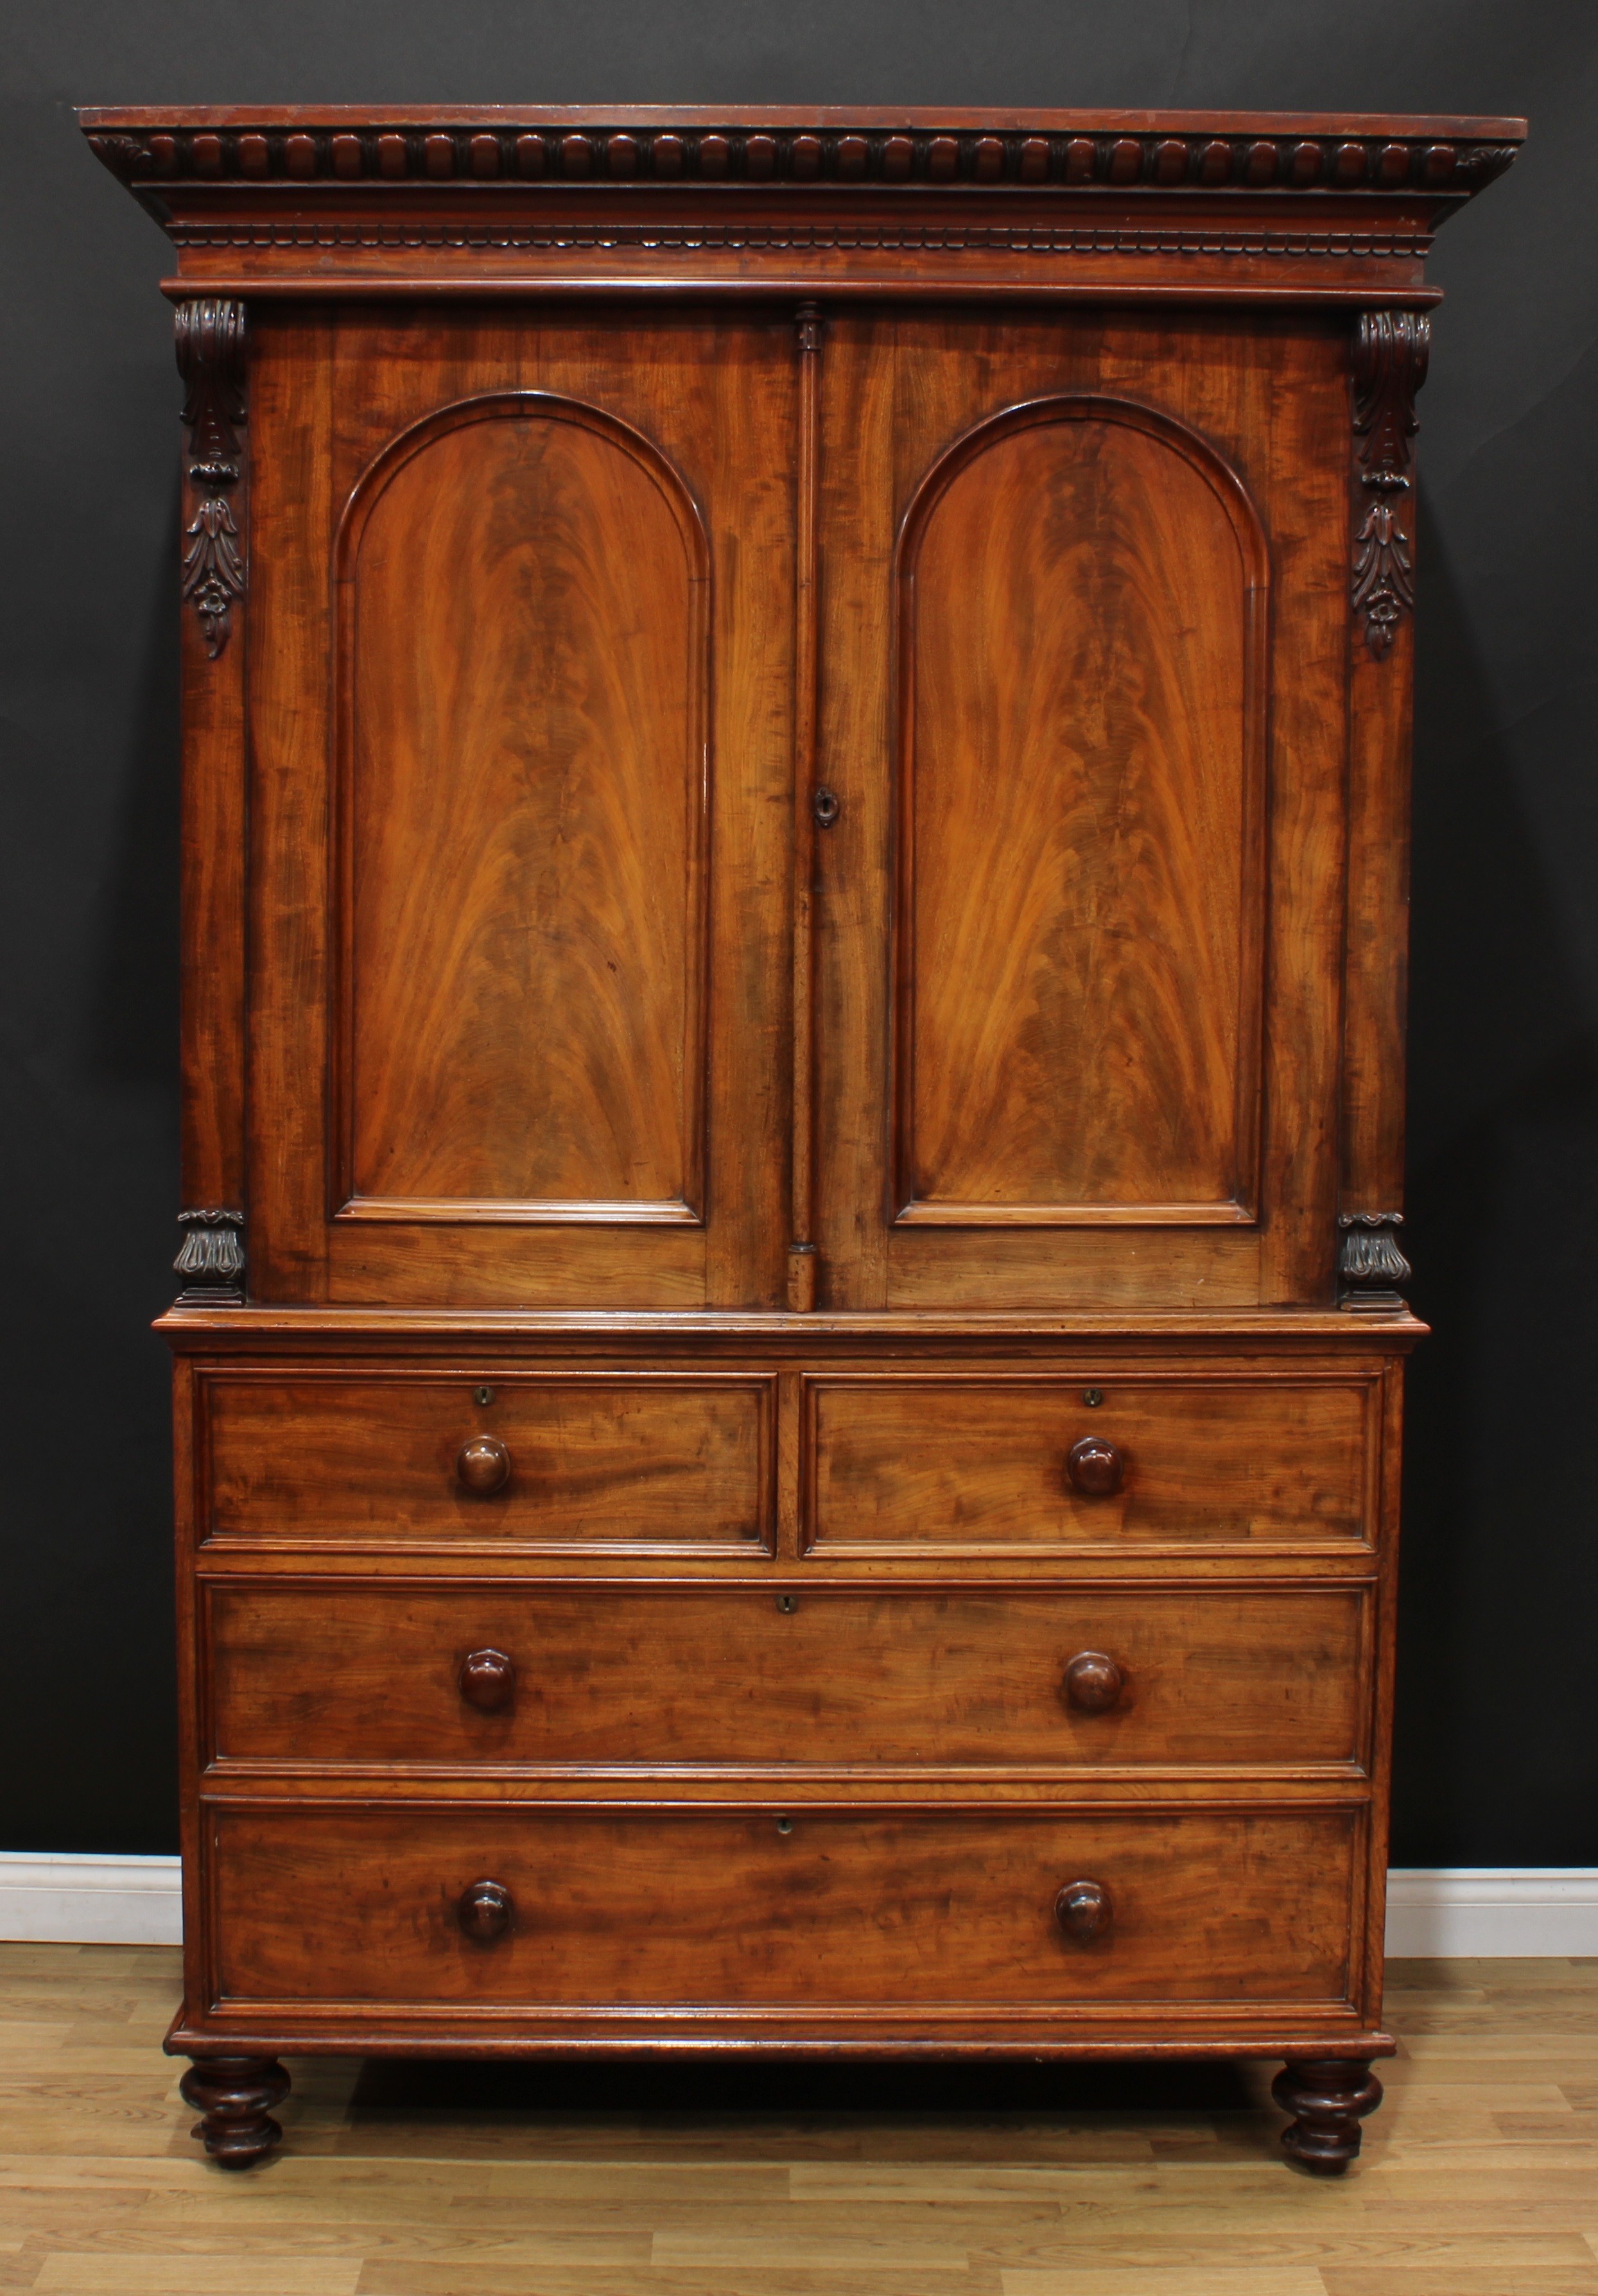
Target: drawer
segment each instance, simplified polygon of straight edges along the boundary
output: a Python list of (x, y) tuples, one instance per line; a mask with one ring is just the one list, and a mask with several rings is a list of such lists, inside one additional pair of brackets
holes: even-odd
[[(899, 2005), (921, 2014), (941, 2004), (1048, 2005), (1092, 2002), (1333, 2002), (1347, 1997), (1360, 1815), (1339, 1808), (1253, 1815), (1215, 1812), (898, 1810), (550, 1808), (339, 1809), (325, 1805), (213, 1809), (208, 1842), (215, 1990), (221, 2001), (630, 2006), (644, 2005)], [(1055, 1911), (1062, 1888), (1083, 1881), (1102, 1891), (1109, 1928), (1097, 1938), (1067, 1935)], [(485, 1935), (463, 1930), (463, 1899), (481, 1882), (494, 1887), (465, 1909)]]
[(474, 1538), (576, 1547), (625, 1546), (758, 1550), (772, 1539), (773, 1381), (753, 1375), (686, 1377), (648, 1374), (523, 1375), (268, 1376), (212, 1373), (202, 1382), (210, 1536), (383, 1540)]
[(954, 1591), (749, 1588), (524, 1590), (512, 1587), (286, 1587), (257, 1579), (207, 1586), (212, 1759), (367, 1764), (1072, 1765), (1352, 1763), (1362, 1751), (1363, 1590)]
[(1171, 1380), (1133, 1376), (1087, 1388), (1078, 1379), (817, 1377), (806, 1382), (807, 1539), (814, 1547), (938, 1547), (966, 1552), (1106, 1541), (1315, 1543), (1361, 1538), (1373, 1518), (1377, 1383), (1355, 1379)]

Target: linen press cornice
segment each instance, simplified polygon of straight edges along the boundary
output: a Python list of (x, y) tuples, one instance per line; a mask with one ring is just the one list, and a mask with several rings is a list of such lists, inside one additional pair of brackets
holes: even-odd
[(1438, 223), (1511, 163), (1525, 129), (1520, 119), (1304, 114), (905, 111), (844, 108), (304, 106), (84, 110), (78, 116), (93, 149), (169, 234), (178, 258), (172, 294), (356, 294), (726, 291), (846, 296), (975, 292), (1130, 299), (1143, 296), (1429, 304), (1423, 262)]

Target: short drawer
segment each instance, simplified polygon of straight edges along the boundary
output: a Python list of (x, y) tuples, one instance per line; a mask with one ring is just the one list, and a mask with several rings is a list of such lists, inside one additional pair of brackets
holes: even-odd
[[(212, 1810), (208, 1847), (215, 1989), (219, 2001), (629, 2006), (646, 2005), (898, 2005), (922, 2016), (941, 2004), (1013, 2005), (1025, 2010), (1088, 2002), (1335, 2002), (1347, 1997), (1361, 1823), (1357, 1811), (1141, 1813), (1124, 1809), (978, 1811), (968, 1807), (895, 1810), (556, 1808), (341, 1809), (324, 1805)], [(1081, 1882), (1098, 1895), (1077, 1891), (1060, 1923), (1060, 1893)]]
[(1090, 1388), (1075, 1380), (906, 1376), (817, 1377), (807, 1382), (807, 1540), (817, 1548), (934, 1546), (967, 1552), (1098, 1541), (1319, 1543), (1361, 1539), (1372, 1518), (1376, 1467), (1374, 1382), (1223, 1378), (1182, 1381), (1132, 1376)]
[(389, 1582), (367, 1588), (284, 1587), (258, 1579), (207, 1586), (212, 1759), (363, 1764), (1063, 1766), (1353, 1763), (1362, 1751), (1364, 1590), (919, 1591), (824, 1588), (443, 1588)]
[(651, 1374), (273, 1376), (213, 1373), (202, 1382), (208, 1536), (398, 1540), (463, 1538), (567, 1546), (762, 1548), (772, 1538), (773, 1382), (759, 1376)]

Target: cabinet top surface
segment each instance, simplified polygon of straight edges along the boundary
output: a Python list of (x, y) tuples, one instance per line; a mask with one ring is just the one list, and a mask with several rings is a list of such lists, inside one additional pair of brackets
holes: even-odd
[[(339, 105), (86, 107), (77, 116), (102, 160), (134, 186), (184, 181), (404, 184), (519, 179), (522, 190), (548, 192), (562, 176), (625, 182), (627, 188), (804, 188), (1079, 191), (1097, 187), (1248, 196), (1264, 190), (1461, 198), (1509, 165), (1527, 127), (1517, 118), (1333, 113), (671, 105)], [(549, 151), (527, 152), (544, 136)]]
[(101, 130), (330, 127), (355, 129), (446, 126), (605, 127), (762, 129), (960, 130), (1047, 134), (1297, 135), (1330, 137), (1413, 137), (1520, 142), (1527, 131), (1525, 119), (1512, 117), (1335, 112), (1026, 109), (854, 106), (576, 105), (415, 105), (303, 104), (80, 107), (77, 118), (86, 133)]

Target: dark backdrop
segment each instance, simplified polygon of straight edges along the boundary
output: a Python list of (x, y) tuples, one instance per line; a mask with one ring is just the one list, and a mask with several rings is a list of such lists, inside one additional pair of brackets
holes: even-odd
[(1598, 1863), (1598, 1670), (1591, 1653), (1598, 1567), (1598, 836), (1594, 348), (1598, 236), (1588, 177), (1598, 94), (1598, 18), (1583, 0), (54, 0), (8, 12), (0, 142), (5, 260), (0, 642), (0, 1035), (4, 1125), (0, 1633), (0, 1848), (156, 1851), (175, 1844), (165, 1349), (144, 1328), (171, 1296), (175, 1236), (176, 381), (161, 234), (80, 144), (74, 102), (689, 101), (1347, 109), (1529, 114), (1532, 140), (1511, 174), (1445, 228), (1432, 274), (1446, 288), (1422, 410), (1410, 1240), (1415, 1307), (1437, 1325), (1413, 1373), (1395, 1855), (1396, 1863)]

